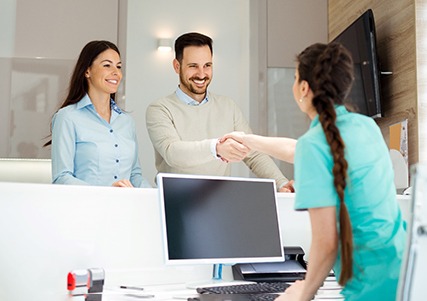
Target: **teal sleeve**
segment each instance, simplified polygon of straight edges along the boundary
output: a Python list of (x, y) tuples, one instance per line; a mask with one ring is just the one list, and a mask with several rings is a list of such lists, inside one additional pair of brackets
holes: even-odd
[(294, 165), (295, 165), (295, 209), (299, 210), (311, 208), (322, 207), (337, 206), (338, 198), (333, 184), (332, 165), (332, 160), (328, 143), (317, 143), (317, 140), (311, 139), (304, 139), (304, 136), (297, 141)]

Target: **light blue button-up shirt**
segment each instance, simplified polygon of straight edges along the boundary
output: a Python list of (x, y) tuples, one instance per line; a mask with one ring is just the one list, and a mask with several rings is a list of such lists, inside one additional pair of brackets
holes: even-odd
[(134, 187), (151, 187), (149, 183), (143, 178), (138, 158), (138, 147), (134, 120), (119, 108), (113, 100), (110, 101), (111, 110), (110, 124), (97, 113), (88, 95), (86, 95), (77, 103), (61, 109), (54, 115), (52, 122), (52, 171), (53, 183), (58, 184), (110, 186), (115, 182), (122, 179), (129, 179)]
[(208, 94), (207, 92), (205, 97), (200, 103), (192, 98), (182, 91), (179, 85), (176, 91), (176, 94), (179, 99), (188, 105), (195, 106), (202, 105), (208, 102)]

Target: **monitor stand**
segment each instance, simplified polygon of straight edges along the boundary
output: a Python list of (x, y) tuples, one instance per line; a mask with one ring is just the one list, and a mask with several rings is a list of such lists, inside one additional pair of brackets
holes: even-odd
[(187, 289), (195, 289), (201, 287), (223, 286), (230, 285), (243, 284), (254, 283), (250, 281), (238, 280), (224, 281), (222, 278), (222, 274), (223, 264), (213, 264), (212, 279), (198, 282), (191, 282), (186, 284)]
[(214, 263), (213, 268), (212, 280), (217, 281), (222, 281), (222, 269), (223, 265), (221, 264), (215, 264)]

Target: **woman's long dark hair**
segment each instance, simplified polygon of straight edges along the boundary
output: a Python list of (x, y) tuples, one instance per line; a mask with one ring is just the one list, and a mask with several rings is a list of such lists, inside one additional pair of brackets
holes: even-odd
[[(73, 72), (72, 76), (70, 80), (69, 91), (67, 97), (58, 110), (65, 107), (76, 103), (82, 99), (88, 92), (88, 81), (85, 75), (88, 68), (92, 65), (93, 61), (97, 58), (99, 54), (109, 49), (116, 51), (120, 56), (120, 53), (117, 47), (114, 43), (108, 41), (102, 40), (96, 40), (92, 41), (85, 45), (80, 54)], [(51, 144), (53, 140), (50, 140), (42, 146), (47, 146)], [(115, 98), (115, 94), (110, 94), (113, 99)], [(47, 136), (50, 137), (51, 135)]]
[(342, 269), (339, 281), (339, 285), (344, 285), (353, 275), (353, 237), (351, 223), (347, 208), (344, 199), (344, 191), (346, 186), (346, 182), (348, 165), (344, 155), (345, 145), (343, 141), (339, 130), (336, 124), (336, 114), (334, 105), (342, 105), (352, 85), (354, 77), (353, 70), (353, 63), (350, 52), (339, 43), (321, 44), (318, 43), (310, 46), (297, 56), (299, 79), (307, 81), (314, 94), (312, 102), (319, 116), (319, 122), (320, 122), (331, 150), (333, 161), (333, 167), (334, 185), (340, 201), (339, 218), (339, 232), (341, 248), (341, 259)]

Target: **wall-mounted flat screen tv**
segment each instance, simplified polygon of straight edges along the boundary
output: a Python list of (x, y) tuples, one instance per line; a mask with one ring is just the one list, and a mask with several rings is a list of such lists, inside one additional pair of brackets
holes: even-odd
[(333, 40), (341, 43), (351, 52), (354, 63), (355, 81), (348, 97), (347, 102), (354, 111), (375, 118), (382, 117), (380, 82), (380, 75), (379, 64), (377, 56), (375, 25), (373, 11), (370, 9), (364, 13)]

